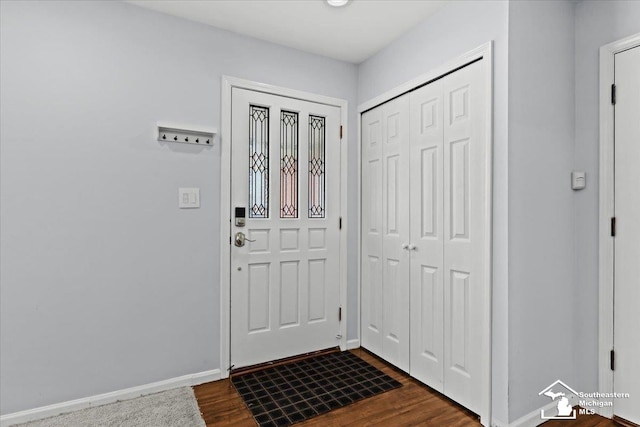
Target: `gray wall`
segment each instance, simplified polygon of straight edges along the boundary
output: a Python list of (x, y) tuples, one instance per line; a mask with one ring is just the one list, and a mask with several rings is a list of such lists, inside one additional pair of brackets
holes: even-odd
[[(118, 2), (1, 2), (1, 235), (0, 402), (2, 414), (93, 395), (219, 367), (219, 139), (212, 148), (157, 143), (154, 133), (156, 120), (220, 127), (220, 77), (225, 74), (347, 99), (351, 107), (350, 157), (355, 166), (356, 130), (355, 122), (356, 66), (270, 44)], [(349, 338), (357, 337), (355, 262), (355, 215), (350, 214), (349, 283), (350, 305)], [(177, 187), (200, 186), (202, 206), (198, 211), (177, 209)], [(356, 194), (355, 167), (351, 167), (350, 192)]]
[(493, 326), (493, 416), (501, 420), (507, 420), (507, 300), (508, 296), (507, 195), (508, 188), (507, 183), (507, 133), (508, 19), (509, 3), (500, 1), (478, 1), (474, 2), (449, 2), (434, 15), (398, 39), (374, 56), (360, 65), (358, 72), (358, 103), (364, 102), (437, 67), (490, 40), (495, 40), (494, 75), (494, 201)]
[(574, 193), (570, 187), (570, 172), (573, 166), (574, 116), (574, 22), (573, 1), (539, 1), (511, 1), (509, 11), (509, 326), (509, 422), (548, 404), (548, 398), (538, 396), (538, 392), (559, 378), (570, 384), (575, 384), (573, 341), (576, 332), (573, 328), (575, 306), (572, 297), (577, 293), (576, 282), (573, 272), (574, 242), (573, 213)]
[(574, 294), (575, 308), (575, 369), (581, 373), (588, 373), (577, 378), (576, 390), (596, 390), (598, 386), (597, 366), (598, 360), (598, 344), (597, 335), (598, 319), (598, 232), (599, 150), (599, 48), (604, 45), (640, 32), (640, 1), (583, 1), (576, 4), (575, 61), (575, 169), (587, 171), (587, 188), (577, 193), (575, 197), (575, 212), (574, 216), (576, 233), (575, 269), (578, 291)]

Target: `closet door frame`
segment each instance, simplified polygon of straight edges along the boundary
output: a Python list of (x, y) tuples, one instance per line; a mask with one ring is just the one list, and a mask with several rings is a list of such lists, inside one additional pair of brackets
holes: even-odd
[[(482, 304), (484, 312), (482, 342), (483, 351), (481, 355), (482, 375), (481, 380), (483, 392), (480, 415), (481, 424), (488, 427), (491, 422), (491, 384), (492, 372), (491, 367), (492, 301), (491, 297), (492, 279), (492, 218), (493, 132), (493, 41), (489, 41), (457, 58), (376, 97), (359, 105), (357, 122), (358, 130), (358, 217), (362, 224), (362, 136), (361, 121), (363, 113), (388, 101), (453, 72), (473, 62), (481, 60), (484, 67), (486, 98), (485, 115), (487, 145), (485, 159), (485, 190), (486, 198), (484, 208), (485, 221), (484, 274), (484, 282), (486, 287)], [(362, 336), (361, 305), (362, 271), (362, 230), (360, 225), (357, 230), (358, 236), (358, 318), (360, 322), (360, 336)]]
[[(615, 216), (614, 185), (615, 172), (614, 157), (615, 125), (614, 106), (611, 102), (611, 86), (615, 79), (615, 54), (631, 49), (640, 47), (640, 32), (622, 39), (600, 47), (599, 108), (599, 126), (600, 130), (599, 141), (599, 259), (598, 265), (599, 269), (599, 359), (598, 363), (599, 379), (599, 391), (610, 393), (614, 392), (614, 375), (611, 369), (611, 351), (614, 347), (614, 240), (611, 235), (611, 218)], [(614, 407), (603, 407), (597, 412), (602, 416), (611, 419), (614, 415)]]

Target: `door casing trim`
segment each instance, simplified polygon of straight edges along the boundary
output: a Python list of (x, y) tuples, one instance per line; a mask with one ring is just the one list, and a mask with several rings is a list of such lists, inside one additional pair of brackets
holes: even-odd
[[(599, 130), (599, 238), (598, 242), (599, 292), (599, 337), (598, 364), (599, 378), (598, 391), (611, 394), (614, 390), (613, 372), (610, 368), (610, 352), (614, 347), (614, 239), (610, 236), (611, 219), (615, 214), (614, 193), (614, 107), (611, 101), (611, 86), (614, 82), (615, 76), (614, 64), (615, 54), (632, 48), (640, 46), (640, 33), (639, 33), (600, 47)], [(613, 407), (604, 407), (599, 410), (600, 415), (609, 418), (613, 417)]]
[(231, 191), (231, 105), (232, 88), (239, 88), (333, 106), (340, 108), (340, 118), (343, 131), (341, 142), (340, 187), (340, 215), (343, 219), (340, 234), (339, 283), (340, 305), (342, 309), (342, 320), (340, 324), (341, 337), (339, 341), (341, 350), (347, 350), (347, 321), (348, 317), (347, 306), (347, 224), (348, 152), (348, 102), (345, 100), (263, 83), (223, 75), (221, 83), (221, 124), (220, 145), (221, 149), (220, 174), (220, 335), (220, 378), (228, 378), (230, 365), (231, 312), (230, 308), (231, 300)]
[(357, 274), (358, 292), (358, 317), (360, 336), (362, 325), (361, 319), (362, 255), (362, 232), (361, 228), (362, 202), (362, 139), (361, 118), (363, 113), (382, 104), (454, 71), (478, 59), (482, 59), (485, 67), (486, 88), (487, 92), (486, 101), (486, 134), (487, 146), (485, 162), (486, 172), (486, 188), (487, 202), (484, 207), (486, 220), (485, 227), (486, 238), (485, 255), (485, 281), (487, 288), (485, 292), (483, 304), (486, 315), (483, 320), (483, 334), (482, 341), (483, 345), (482, 360), (482, 387), (485, 391), (482, 397), (480, 416), (482, 425), (487, 426), (491, 425), (492, 385), (492, 344), (491, 340), (492, 332), (492, 270), (493, 254), (492, 250), (493, 232), (492, 222), (493, 196), (493, 91), (493, 41), (490, 41), (434, 69), (367, 101), (360, 104), (357, 108), (358, 115), (357, 120), (357, 172), (358, 204), (357, 215), (359, 219), (357, 232), (358, 264)]

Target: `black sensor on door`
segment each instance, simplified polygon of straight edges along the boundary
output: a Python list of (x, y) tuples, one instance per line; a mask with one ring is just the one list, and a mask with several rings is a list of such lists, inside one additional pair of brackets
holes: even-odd
[(245, 225), (246, 208), (244, 207), (235, 207), (235, 225), (238, 227), (244, 227)]

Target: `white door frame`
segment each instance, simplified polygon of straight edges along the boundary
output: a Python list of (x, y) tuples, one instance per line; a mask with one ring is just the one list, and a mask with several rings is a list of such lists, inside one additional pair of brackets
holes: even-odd
[[(600, 95), (599, 99), (600, 109), (599, 194), (599, 347), (599, 384), (598, 388), (600, 392), (610, 393), (614, 392), (613, 372), (610, 368), (610, 352), (614, 347), (614, 241), (611, 235), (611, 219), (615, 213), (614, 196), (614, 107), (611, 101), (611, 86), (615, 79), (614, 62), (615, 54), (628, 49), (640, 46), (640, 33), (639, 33), (600, 47)], [(600, 409), (599, 414), (610, 419), (613, 415), (613, 407), (605, 407)]]
[[(487, 94), (486, 114), (487, 132), (486, 137), (489, 142), (486, 154), (486, 186), (487, 201), (485, 208), (486, 225), (485, 223), (486, 237), (485, 282), (488, 286), (483, 303), (484, 312), (488, 314), (484, 319), (482, 343), (484, 351), (481, 356), (481, 363), (483, 367), (481, 380), (485, 391), (482, 398), (480, 417), (483, 426), (489, 426), (491, 421), (491, 364), (492, 300), (491, 296), (492, 280), (492, 213), (493, 115), (493, 40), (478, 47), (443, 65), (359, 105), (357, 109), (358, 113), (358, 205), (357, 216), (361, 225), (362, 209), (362, 172), (361, 167), (362, 157), (361, 122), (362, 113), (403, 94), (452, 72), (470, 63), (482, 58), (485, 67), (486, 85)], [(360, 225), (357, 230), (358, 236), (358, 317), (360, 325), (360, 337), (362, 324), (361, 319), (361, 257), (362, 235)]]
[(231, 116), (232, 88), (239, 88), (333, 106), (339, 107), (342, 127), (340, 177), (340, 216), (342, 220), (342, 228), (340, 232), (340, 253), (339, 267), (340, 305), (342, 309), (342, 320), (340, 324), (340, 350), (346, 350), (347, 332), (347, 265), (346, 261), (347, 247), (347, 166), (348, 128), (347, 124), (348, 114), (348, 104), (346, 100), (247, 80), (223, 75), (221, 86), (221, 136), (220, 140), (221, 150), (220, 177), (221, 186), (220, 203), (220, 366), (221, 378), (227, 378), (229, 374), (231, 326), (230, 312), (231, 294), (230, 290), (231, 282), (231, 144)]

